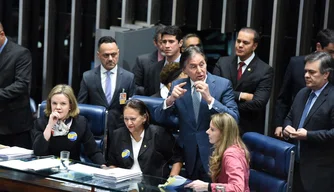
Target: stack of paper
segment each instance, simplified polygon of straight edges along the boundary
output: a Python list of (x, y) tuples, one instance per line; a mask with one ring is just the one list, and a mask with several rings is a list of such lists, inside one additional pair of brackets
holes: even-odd
[(31, 170), (36, 171), (60, 166), (60, 160), (51, 158), (47, 158), (45, 159), (41, 159), (30, 161), (12, 160), (0, 162), (0, 166), (8, 167), (10, 168), (22, 170)]
[(143, 172), (139, 171), (132, 170), (120, 168), (113, 168), (111, 169), (103, 169), (97, 173), (94, 173), (94, 176), (108, 179), (112, 181), (117, 183), (120, 182), (131, 179), (139, 177), (143, 174), (141, 173)]
[(28, 158), (32, 156), (33, 156), (33, 150), (31, 150), (19, 147), (13, 146), (15, 147), (11, 147), (5, 148), (0, 150), (0, 158), (4, 160), (9, 160), (23, 158)]

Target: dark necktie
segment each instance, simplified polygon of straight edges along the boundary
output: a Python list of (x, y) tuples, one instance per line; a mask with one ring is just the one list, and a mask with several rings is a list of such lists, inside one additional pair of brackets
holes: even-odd
[(199, 95), (200, 93), (196, 91), (196, 87), (194, 86), (193, 85), (192, 99), (194, 111), (194, 113), (196, 121), (197, 123), (199, 111), (200, 105), (200, 95)]
[(108, 102), (110, 104), (112, 99), (111, 86), (111, 81), (110, 74), (112, 73), (111, 71), (107, 71), (106, 73), (106, 77), (105, 90), (105, 95)]
[(240, 79), (242, 75), (242, 67), (246, 64), (244, 62), (240, 62), (239, 65), (239, 67), (237, 73), (237, 80), (241, 80)]
[[(303, 128), (305, 120), (307, 116), (311, 106), (312, 101), (316, 95), (315, 94), (313, 91), (309, 96), (309, 97), (303, 111), (301, 119), (298, 126), (298, 130), (299, 128)], [(298, 140), (297, 146), (296, 161), (299, 162), (300, 154), (300, 140)]]

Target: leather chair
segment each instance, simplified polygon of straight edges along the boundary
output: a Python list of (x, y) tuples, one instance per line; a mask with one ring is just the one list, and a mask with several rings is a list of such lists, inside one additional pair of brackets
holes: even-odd
[[(107, 128), (107, 118), (108, 112), (105, 107), (93, 105), (85, 104), (78, 104), (78, 108), (80, 109), (80, 113), (79, 114), (85, 117), (88, 121), (88, 126), (93, 134), (94, 135), (95, 141), (98, 146), (101, 150), (104, 156), (105, 156), (105, 152), (107, 143), (106, 144)], [(38, 117), (44, 115), (44, 110), (46, 107), (46, 101), (43, 101), (38, 107)], [(91, 163), (91, 162), (87, 157), (84, 152), (84, 148), (82, 145), (80, 160), (84, 162)]]
[(295, 158), (295, 145), (270, 137), (258, 133), (252, 132), (248, 132), (243, 135), (242, 139), (248, 148), (251, 154), (249, 187), (251, 191), (280, 192), (292, 191), (294, 162)]
[(179, 128), (178, 127), (178, 117), (176, 116), (172, 116), (168, 119), (167, 119), (163, 122), (158, 123), (155, 119), (154, 116), (154, 112), (157, 107), (163, 103), (164, 99), (163, 98), (144, 96), (138, 95), (134, 95), (130, 98), (133, 99), (137, 99), (142, 101), (145, 103), (149, 110), (151, 118), (151, 122), (152, 124), (156, 124), (166, 128), (174, 133), (178, 133)]

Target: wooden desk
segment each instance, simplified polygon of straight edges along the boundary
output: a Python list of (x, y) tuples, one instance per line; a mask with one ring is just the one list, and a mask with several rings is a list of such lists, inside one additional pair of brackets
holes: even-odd
[(59, 181), (51, 180), (43, 178), (45, 177), (40, 176), (19, 171), (11, 170), (3, 168), (0, 168), (0, 192), (6, 191), (13, 192), (29, 191), (40, 192), (57, 192), (61, 191), (66, 192), (74, 191), (85, 192), (93, 191), (96, 189), (88, 190), (81, 189), (65, 186), (61, 184), (64, 182)]

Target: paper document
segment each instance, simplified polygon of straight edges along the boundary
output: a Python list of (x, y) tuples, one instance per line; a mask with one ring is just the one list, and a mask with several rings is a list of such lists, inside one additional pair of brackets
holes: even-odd
[(118, 183), (126, 180), (136, 178), (142, 176), (142, 172), (128, 169), (118, 168), (112, 168), (110, 169), (101, 169), (101, 171), (97, 173), (94, 174), (94, 176), (108, 179), (111, 181)]
[(31, 170), (36, 171), (60, 166), (61, 163), (59, 159), (48, 158), (46, 159), (41, 159), (30, 161), (12, 160), (0, 162), (0, 166), (8, 167), (10, 168), (22, 170)]
[(159, 184), (158, 187), (163, 188), (170, 189), (179, 188), (177, 187), (182, 187), (187, 184), (191, 182), (191, 180), (190, 180), (178, 175), (174, 176), (170, 176), (167, 180), (166, 183), (163, 184)]
[(15, 147), (10, 147), (2, 149), (0, 149), (0, 158), (4, 160), (9, 160), (21, 158), (28, 158), (32, 156), (33, 154), (33, 150), (31, 150), (19, 147), (13, 146)]

